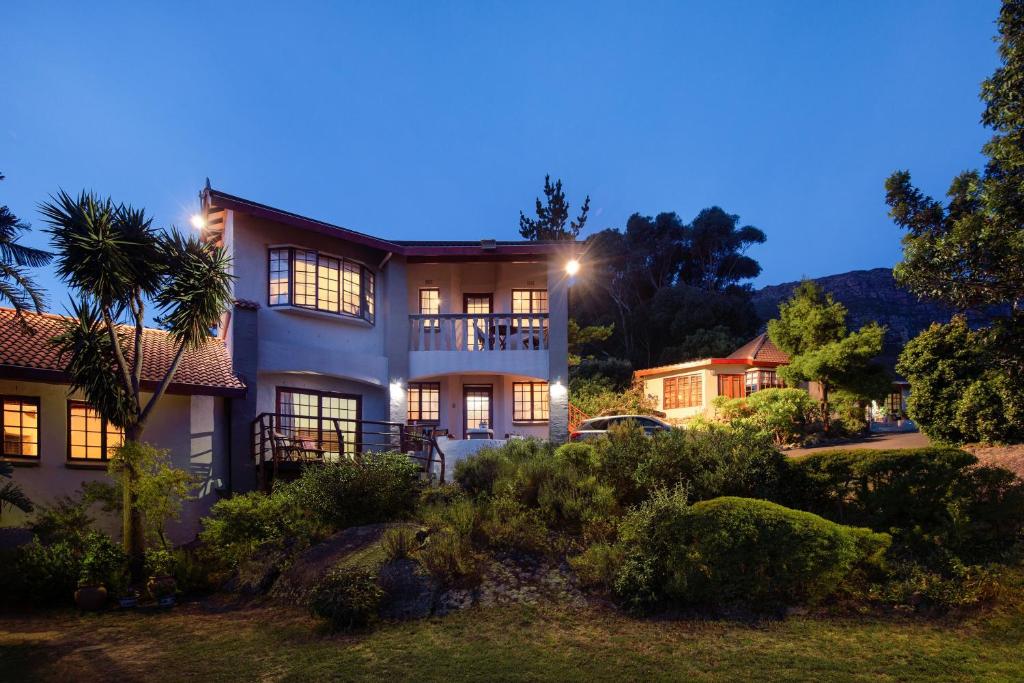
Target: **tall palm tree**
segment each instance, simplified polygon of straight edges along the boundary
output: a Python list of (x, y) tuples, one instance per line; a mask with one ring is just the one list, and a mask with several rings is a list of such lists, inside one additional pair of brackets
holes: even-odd
[[(72, 303), (73, 314), (55, 343), (66, 360), (72, 388), (83, 391), (90, 403), (104, 418), (123, 429), (126, 442), (141, 442), (148, 419), (173, 379), (185, 350), (198, 348), (209, 341), (211, 330), (231, 300), (230, 260), (223, 249), (203, 242), (194, 235), (184, 237), (173, 230), (166, 232), (155, 229), (144, 211), (84, 192), (75, 198), (61, 191), (40, 207), (57, 253), (55, 270), (79, 299)], [(155, 389), (144, 399), (141, 383), (144, 350), (142, 343), (147, 302), (153, 302), (159, 314), (158, 320), (174, 340), (175, 355)], [(133, 486), (139, 475), (127, 458), (115, 458), (110, 467), (116, 467), (123, 484), (124, 542), (135, 572), (139, 569), (144, 542)]]
[[(0, 301), (6, 301), (15, 308), (19, 315), (28, 308), (33, 308), (40, 313), (44, 307), (43, 293), (33, 279), (27, 273), (25, 269), (46, 266), (54, 256), (48, 252), (19, 244), (18, 239), (31, 228), (13, 214), (7, 206), (0, 206)], [(0, 172), (0, 182), (5, 178)]]

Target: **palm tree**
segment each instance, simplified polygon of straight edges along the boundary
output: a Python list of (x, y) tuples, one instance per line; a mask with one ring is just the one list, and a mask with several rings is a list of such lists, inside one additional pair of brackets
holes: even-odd
[[(76, 199), (61, 191), (40, 207), (57, 253), (56, 271), (76, 295), (71, 316), (61, 335), (53, 340), (66, 362), (73, 390), (81, 390), (101, 416), (123, 429), (126, 443), (139, 443), (153, 411), (173, 379), (185, 351), (209, 342), (210, 331), (230, 302), (231, 280), (228, 257), (223, 249), (203, 242), (195, 236), (184, 237), (173, 229), (169, 232), (156, 230), (144, 211), (83, 192)], [(154, 303), (159, 314), (157, 319), (172, 337), (176, 351), (159, 384), (144, 401), (141, 382), (144, 349), (142, 343), (147, 301)], [(110, 467), (120, 472), (123, 485), (123, 537), (126, 550), (133, 561), (133, 574), (140, 570), (144, 542), (141, 516), (134, 501), (138, 473), (130, 461), (116, 458)]]
[[(8, 481), (0, 485), (0, 515), (7, 507), (15, 507), (27, 513), (33, 511), (33, 505), (18, 485), (12, 481)], [(10, 479), (13, 472), (13, 467), (8, 463), (0, 461), (0, 477)]]
[[(0, 206), (0, 300), (5, 300), (15, 308), (19, 316), (28, 308), (33, 308), (40, 313), (44, 307), (44, 296), (34, 281), (26, 272), (25, 268), (46, 266), (54, 256), (45, 251), (19, 244), (18, 240), (22, 234), (30, 230), (29, 225), (22, 221), (5, 206)], [(5, 178), (0, 172), (0, 182)]]

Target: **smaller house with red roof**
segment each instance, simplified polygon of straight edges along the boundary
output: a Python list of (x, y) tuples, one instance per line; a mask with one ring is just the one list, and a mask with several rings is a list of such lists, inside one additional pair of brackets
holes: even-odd
[(760, 390), (785, 386), (777, 374), (777, 368), (789, 362), (789, 356), (773, 344), (766, 334), (761, 334), (740, 347), (725, 358), (707, 358), (639, 370), (634, 373), (634, 379), (643, 382), (645, 393), (655, 398), (657, 408), (671, 421), (681, 421), (709, 413), (714, 399), (719, 396), (734, 398), (744, 397)]

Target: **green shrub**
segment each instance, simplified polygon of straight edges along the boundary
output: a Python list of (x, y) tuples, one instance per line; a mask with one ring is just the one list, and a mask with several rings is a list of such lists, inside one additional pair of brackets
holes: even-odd
[(590, 443), (567, 443), (554, 450), (555, 460), (560, 464), (570, 466), (583, 473), (591, 473), (597, 471), (599, 466), (598, 454)]
[(659, 495), (628, 516), (619, 531), (625, 559), (615, 581), (615, 590), (630, 608), (643, 609), (666, 602), (712, 605), (744, 604), (759, 609), (822, 599), (828, 596), (859, 566), (878, 566), (889, 542), (888, 536), (863, 529), (841, 526), (809, 513), (789, 509), (767, 501), (730, 497), (719, 498), (687, 506), (684, 492)]
[(1002, 569), (997, 566), (965, 565), (956, 563), (941, 572), (910, 562), (901, 562), (892, 567), (885, 581), (872, 585), (862, 597), (888, 604), (914, 606), (920, 609), (944, 611), (960, 608), (971, 607), (994, 600), (1002, 590)]
[(70, 604), (81, 574), (81, 551), (66, 540), (45, 545), (34, 539), (32, 542), (0, 553), (0, 586), (4, 587), (0, 594), (0, 601), (6, 604), (14, 604), (35, 607)]
[(42, 543), (47, 544), (66, 542), (77, 548), (82, 548), (85, 535), (95, 520), (86, 512), (91, 501), (81, 497), (62, 496), (57, 498), (50, 504), (37, 506), (35, 516), (27, 526)]
[(978, 467), (975, 456), (953, 448), (930, 447), (918, 449), (829, 451), (792, 459), (783, 503), (813, 512), (838, 522), (870, 527), (878, 531), (892, 531), (896, 545), (901, 551), (923, 560), (940, 550), (952, 552), (967, 563), (996, 558), (1019, 541), (1024, 530), (1024, 483), (1008, 471), (990, 467)]
[(271, 495), (255, 492), (237, 495), (219, 501), (212, 507), (209, 515), (202, 519), (203, 529), (199, 536), (212, 558), (232, 569), (261, 549), (291, 545), (303, 547), (322, 532), (320, 525), (305, 511), (301, 508), (289, 485), (283, 485), (276, 488)]
[(180, 548), (173, 551), (173, 558), (172, 571), (178, 590), (187, 595), (196, 595), (210, 593), (218, 586), (222, 584), (226, 577), (219, 564), (201, 549)]
[(596, 543), (591, 545), (582, 553), (576, 556), (568, 558), (568, 562), (575, 572), (582, 586), (588, 588), (611, 589), (624, 560), (622, 548), (616, 545), (607, 543)]
[(547, 528), (537, 510), (528, 508), (517, 500), (506, 496), (500, 496), (490, 501), (486, 508), (486, 514), (481, 523), (481, 531), (488, 544), (496, 549), (519, 550), (531, 553), (541, 553), (547, 549)]
[(163, 576), (172, 575), (174, 570), (175, 558), (172, 552), (166, 549), (158, 548), (146, 548), (144, 558), (145, 558), (144, 565), (146, 573), (150, 576)]
[(417, 536), (418, 534), (416, 529), (409, 527), (403, 526), (386, 530), (381, 540), (388, 561), (400, 560), (410, 557), (415, 549), (420, 546)]
[(717, 397), (714, 403), (718, 417), (735, 426), (749, 426), (760, 434), (769, 438), (777, 445), (785, 445), (797, 443), (814, 427), (818, 404), (807, 392), (801, 389), (784, 389), (778, 388), (759, 391), (745, 398), (730, 399), (725, 397)]
[(123, 589), (127, 582), (127, 557), (120, 545), (111, 540), (108, 535), (93, 530), (84, 537), (83, 551), (79, 579), (79, 585), (104, 585), (114, 593)]
[(355, 525), (406, 518), (414, 510), (421, 488), (419, 466), (404, 454), (395, 452), (363, 454), (361, 462), (344, 461), (307, 467), (293, 485), (292, 494), (300, 508), (308, 511), (322, 524), (337, 529)]
[(349, 630), (366, 626), (374, 617), (384, 594), (378, 584), (376, 574), (365, 568), (345, 566), (333, 569), (321, 580), (312, 593), (309, 610), (315, 615), (328, 621), (332, 628), (339, 630)]
[(480, 569), (480, 559), (474, 552), (468, 539), (449, 529), (444, 529), (430, 534), (415, 555), (421, 566), (442, 585), (447, 586), (478, 582)]

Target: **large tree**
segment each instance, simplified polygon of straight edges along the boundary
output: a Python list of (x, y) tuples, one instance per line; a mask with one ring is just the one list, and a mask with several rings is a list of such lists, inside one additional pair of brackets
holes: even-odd
[(546, 175), (543, 190), (546, 201), (536, 198), (535, 203), (536, 218), (530, 218), (520, 211), (520, 233), (524, 239), (539, 241), (555, 241), (576, 240), (586, 223), (589, 211), (590, 199), (588, 194), (575, 220), (570, 221), (570, 206), (565, 197), (560, 178), (553, 185), (550, 180), (550, 175)]
[[(912, 184), (909, 171), (896, 171), (886, 181), (886, 199), (895, 222), (905, 230), (903, 260), (894, 269), (897, 280), (919, 296), (944, 302), (962, 311), (980, 306), (1009, 312), (990, 329), (971, 333), (962, 318), (926, 331), (904, 349), (897, 367), (912, 384), (909, 414), (927, 433), (946, 440), (993, 439), (1020, 439), (1024, 433), (1024, 417), (1018, 407), (1024, 403), (1024, 387), (1004, 380), (1018, 375), (1024, 360), (1019, 331), (1024, 329), (1024, 96), (1024, 1), (1005, 0), (998, 19), (1001, 66), (981, 85), (982, 121), (994, 134), (982, 150), (988, 160), (983, 170), (965, 171), (952, 180), (944, 203), (930, 197)], [(977, 372), (983, 366), (995, 370), (997, 376), (977, 387), (972, 384), (992, 374)], [(943, 381), (951, 380), (959, 389), (953, 393), (940, 385)]]
[(854, 333), (847, 329), (845, 307), (819, 288), (813, 281), (805, 280), (797, 287), (790, 299), (779, 304), (779, 318), (768, 321), (768, 333), (773, 343), (790, 356), (790, 363), (778, 369), (779, 374), (791, 387), (803, 382), (817, 382), (821, 388), (822, 419), (826, 433), (830, 429), (831, 419), (830, 397), (834, 391), (842, 391), (861, 401), (880, 399), (888, 392), (891, 382), (883, 367), (874, 360), (882, 351), (885, 329), (876, 323), (870, 323)]
[[(45, 305), (42, 291), (27, 272), (26, 268), (46, 266), (51, 260), (53, 254), (18, 243), (19, 238), (30, 229), (29, 225), (20, 219), (5, 205), (0, 207), (0, 299), (12, 305), (19, 315), (26, 309), (32, 308), (41, 313)], [(0, 182), (5, 178), (0, 172)]]
[[(67, 364), (73, 390), (80, 390), (103, 417), (123, 429), (128, 444), (141, 442), (149, 419), (176, 373), (185, 351), (197, 348), (210, 341), (210, 329), (217, 324), (230, 299), (229, 259), (223, 249), (203, 242), (193, 235), (185, 237), (173, 229), (168, 232), (155, 229), (144, 211), (84, 192), (75, 199), (62, 191), (40, 207), (57, 253), (57, 273), (77, 296), (72, 305), (74, 314), (60, 337), (54, 340)], [(152, 302), (159, 314), (157, 319), (173, 339), (175, 354), (155, 388), (143, 388), (142, 369), (145, 363), (143, 341), (147, 302)], [(123, 485), (124, 543), (137, 572), (144, 544), (142, 521), (136, 501), (138, 495), (136, 463), (126, 461), (113, 463), (120, 471)]]

